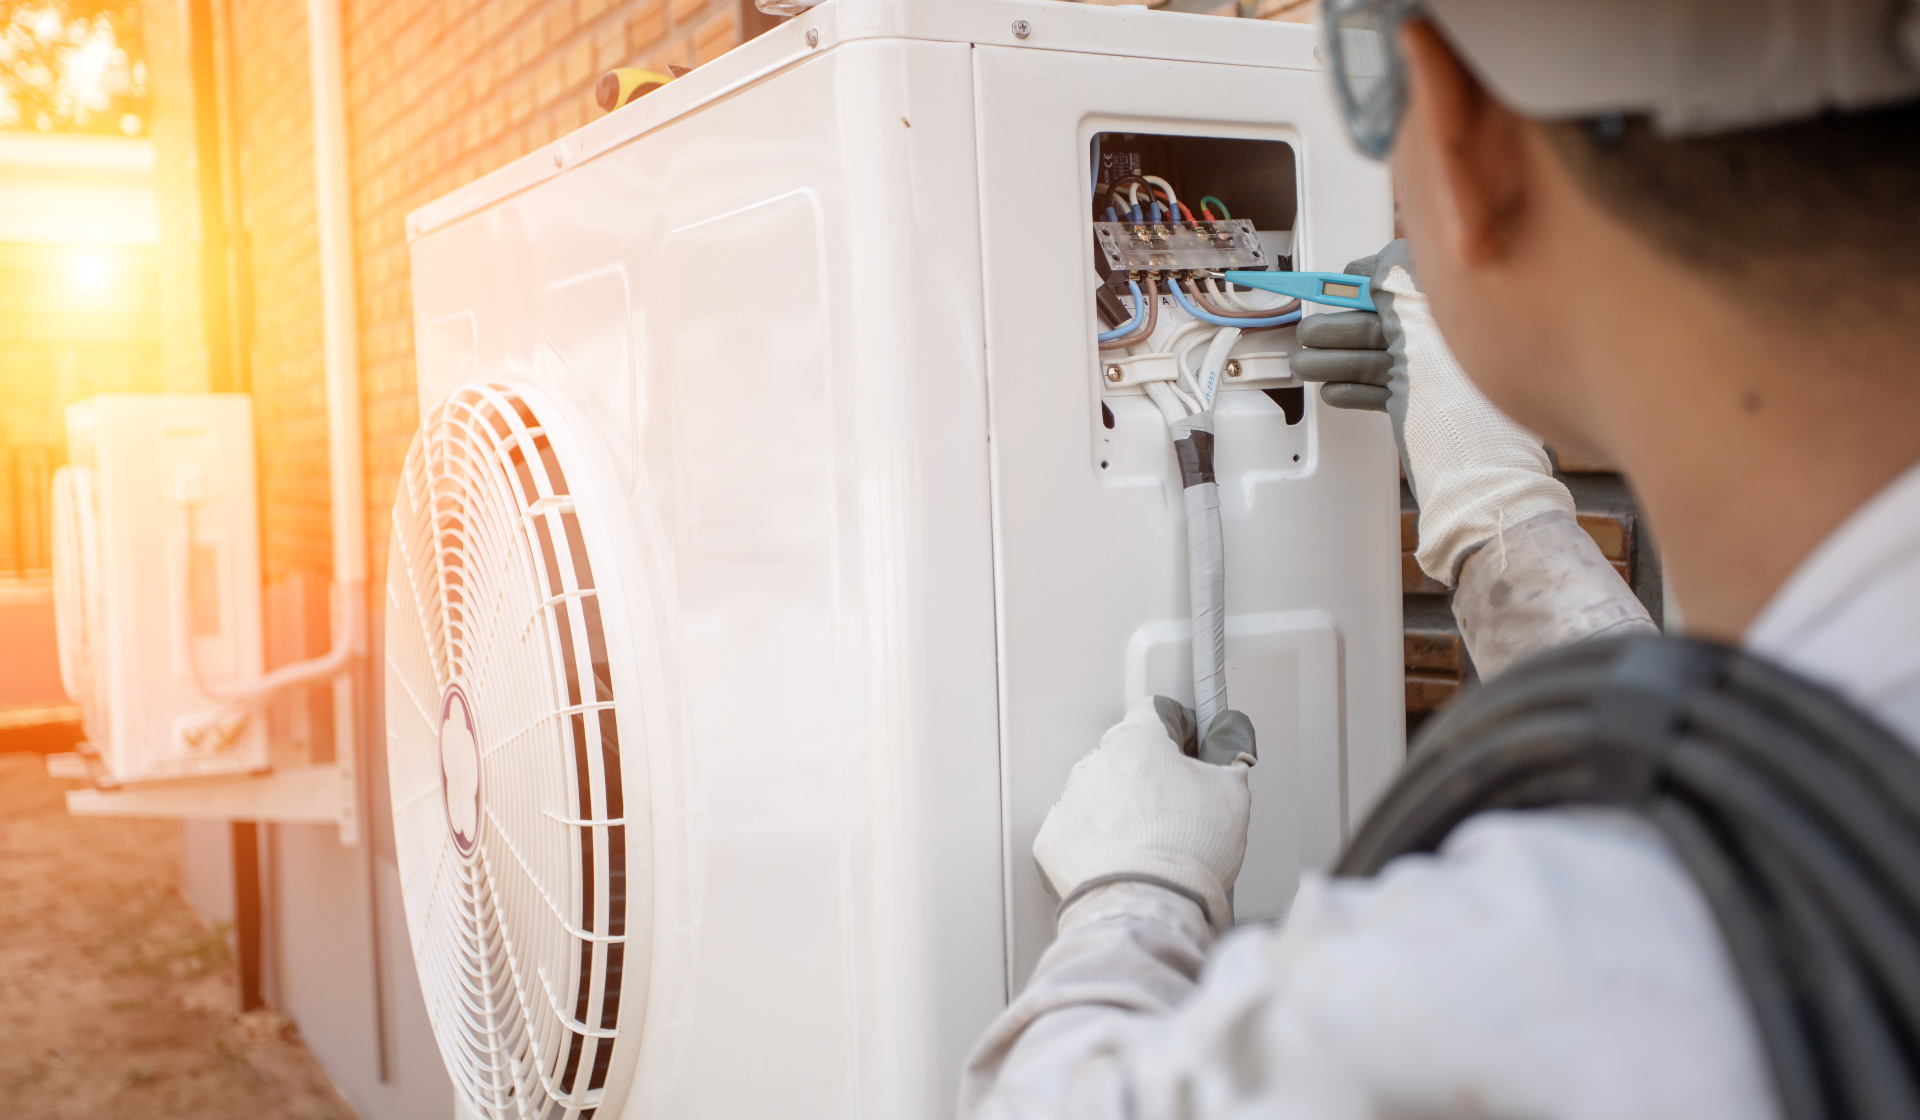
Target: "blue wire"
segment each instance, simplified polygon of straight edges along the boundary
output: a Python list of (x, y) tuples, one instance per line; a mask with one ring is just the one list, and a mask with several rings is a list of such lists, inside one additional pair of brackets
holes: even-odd
[(1302, 317), (1302, 310), (1297, 310), (1276, 317), (1264, 319), (1235, 319), (1217, 316), (1199, 309), (1187, 297), (1178, 281), (1170, 279), (1167, 286), (1183, 309), (1192, 317), (1211, 324), (1247, 328), (1280, 326), (1295, 323)]
[(1128, 285), (1135, 302), (1134, 320), (1116, 329), (1098, 334), (1096, 339), (1100, 342), (1106, 342), (1120, 338), (1137, 330), (1143, 325), (1148, 311), (1147, 304), (1137, 283), (1129, 280)]
[(1112, 223), (1118, 222), (1118, 217), (1114, 208), (1110, 206), (1106, 208), (1106, 221)]
[(1136, 202), (1131, 207), (1131, 220), (1137, 224), (1145, 220), (1141, 209)]
[(1159, 202), (1155, 201), (1151, 204), (1150, 217), (1150, 221), (1154, 223), (1159, 223), (1162, 219), (1163, 208)]

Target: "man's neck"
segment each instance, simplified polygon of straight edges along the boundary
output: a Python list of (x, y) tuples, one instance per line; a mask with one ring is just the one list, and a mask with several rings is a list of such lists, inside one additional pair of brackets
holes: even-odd
[(1769, 319), (1705, 292), (1703, 298), (1649, 310), (1616, 335), (1605, 361), (1620, 373), (1618, 389), (1608, 400), (1611, 453), (1630, 478), (1652, 522), (1671, 585), (1691, 633), (1736, 642), (1777, 590), (1818, 544), (1876, 492), (1920, 459), (1920, 379), (1908, 368), (1917, 340), (1822, 337), (1800, 328), (1809, 321), (1784, 310)]

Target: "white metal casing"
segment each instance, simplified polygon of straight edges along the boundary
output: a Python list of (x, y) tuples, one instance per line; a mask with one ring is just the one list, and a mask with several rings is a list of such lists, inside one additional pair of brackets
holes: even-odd
[[(604, 439), (646, 563), (629, 577), (653, 602), (637, 643), (659, 651), (673, 681), (644, 750), (653, 774), (652, 961), (644, 1034), (626, 1116), (934, 1117), (949, 1112), (961, 1057), (1051, 937), (1053, 908), (1030, 858), (1031, 840), (1071, 765), (1138, 694), (1187, 696), (1182, 502), (1165, 426), (1136, 389), (1106, 392), (1093, 342), (1086, 152), (1095, 132), (1128, 131), (1287, 140), (1296, 149), (1300, 268), (1336, 269), (1392, 237), (1385, 172), (1350, 151), (1323, 85), (1310, 28), (1015, 0), (833, 0), (623, 109), (410, 216), (421, 414), (470, 381), (535, 381), (575, 403)], [(1404, 755), (1395, 456), (1384, 417), (1309, 407), (1293, 427), (1259, 393), (1227, 390), (1220, 406), (1220, 472), (1228, 561), (1230, 699), (1260, 731), (1252, 846), (1237, 894), (1243, 918), (1280, 915), (1303, 866), (1323, 866)]]
[(66, 541), (98, 552), (62, 562), (74, 580), (98, 579), (98, 587), (76, 586), (67, 601), (95, 609), (71, 634), (85, 633), (83, 685), (88, 744), (117, 783), (244, 774), (268, 767), (268, 741), (259, 720), (251, 720), (236, 736), (190, 744), (180, 733), (181, 721), (206, 715), (221, 705), (211, 695), (262, 673), (261, 582), (250, 397), (236, 394), (107, 394), (68, 406), (70, 478), (60, 494), (66, 501), (91, 501), (91, 532), (73, 532)]

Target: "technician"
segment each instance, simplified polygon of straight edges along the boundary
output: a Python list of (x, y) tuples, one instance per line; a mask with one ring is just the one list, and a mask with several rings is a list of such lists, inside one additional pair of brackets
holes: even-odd
[[(1488, 679), (1536, 650), (1652, 624), (1582, 531), (1535, 435), (1615, 462), (1633, 480), (1691, 632), (1746, 647), (1838, 691), (1911, 743), (1920, 744), (1920, 99), (1920, 5), (1908, 0), (1556, 0), (1327, 0), (1328, 58), (1357, 144), (1391, 161), (1407, 239), (1348, 270), (1371, 276), (1379, 311), (1308, 318), (1294, 368), (1334, 406), (1384, 409), (1421, 506), (1419, 564), (1449, 586), (1474, 662)], [(1781, 1114), (1764, 1051), (1713, 913), (1661, 834), (1635, 817), (1601, 810), (1483, 813), (1455, 829), (1437, 854), (1401, 857), (1372, 879), (1305, 878), (1284, 927), (1223, 934), (1247, 836), (1247, 769), (1185, 758), (1144, 703), (1077, 765), (1035, 843), (1035, 857), (1063, 900), (1056, 942), (968, 1060), (959, 1104), (962, 1117), (1182, 1118), (1245, 1117), (1771, 1117)]]

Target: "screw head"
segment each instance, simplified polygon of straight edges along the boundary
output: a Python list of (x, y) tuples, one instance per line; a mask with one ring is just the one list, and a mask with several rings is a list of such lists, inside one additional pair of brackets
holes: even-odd
[(1124, 380), (1124, 371), (1118, 366), (1108, 366), (1106, 373), (1106, 378), (1111, 383), (1118, 383)]
[(553, 157), (553, 163), (556, 169), (562, 168), (564, 164), (564, 157), (560, 154), (556, 153)]
[(819, 33), (817, 29), (808, 29), (805, 34), (805, 39), (809, 48), (817, 48), (819, 41)]
[(1237, 378), (1241, 376), (1242, 372), (1240, 364), (1237, 360), (1231, 360), (1226, 363), (1225, 370), (1229, 378)]
[(1017, 39), (1025, 40), (1031, 35), (1031, 26), (1029, 22), (1025, 20), (1015, 20), (1012, 25), (1012, 29), (1013, 33)]

